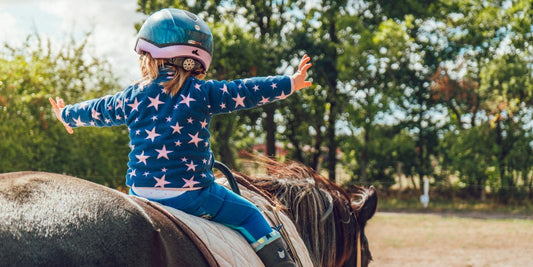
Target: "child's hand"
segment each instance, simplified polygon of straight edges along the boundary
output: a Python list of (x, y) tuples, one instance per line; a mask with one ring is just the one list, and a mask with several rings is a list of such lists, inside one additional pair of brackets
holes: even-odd
[(292, 76), (294, 83), (294, 91), (295, 91), (308, 87), (312, 85), (312, 81), (305, 81), (307, 73), (307, 71), (312, 65), (311, 63), (307, 63), (310, 61), (310, 57), (308, 55), (304, 55), (299, 64), (299, 67), (297, 72)]
[(69, 134), (73, 134), (73, 129), (70, 127), (62, 120), (61, 115), (61, 111), (65, 106), (64, 100), (58, 97), (56, 97), (57, 104), (50, 96), (49, 100), (53, 108), (55, 114), (58, 120), (62, 122), (65, 128)]

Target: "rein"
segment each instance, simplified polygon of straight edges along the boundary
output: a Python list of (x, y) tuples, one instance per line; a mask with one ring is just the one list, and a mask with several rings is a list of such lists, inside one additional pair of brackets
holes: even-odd
[(360, 231), (357, 231), (357, 261), (356, 265), (357, 267), (361, 267), (361, 242)]

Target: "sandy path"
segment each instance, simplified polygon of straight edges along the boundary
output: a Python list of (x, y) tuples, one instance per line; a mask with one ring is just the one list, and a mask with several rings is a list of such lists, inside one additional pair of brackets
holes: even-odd
[(458, 217), (448, 215), (444, 216), (432, 214), (414, 214), (379, 212), (369, 222), (366, 229), (366, 233), (374, 259), (372, 266), (518, 266), (522, 267), (533, 266), (533, 220), (527, 219), (485, 219)]

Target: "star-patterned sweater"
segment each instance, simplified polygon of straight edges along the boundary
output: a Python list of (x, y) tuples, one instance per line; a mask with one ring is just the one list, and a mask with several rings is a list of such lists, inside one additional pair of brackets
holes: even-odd
[(62, 118), (70, 127), (91, 126), (98, 126), (102, 127), (126, 124), (128, 126), (131, 151), (129, 155), (128, 169), (125, 182), (128, 186), (185, 190), (191, 190), (206, 187), (214, 181), (212, 169), (214, 160), (209, 141), (210, 136), (209, 125), (212, 115), (250, 108), (287, 98), (293, 91), (293, 82), (290, 76), (278, 76), (260, 77), (230, 81), (204, 81), (191, 77), (187, 79), (178, 93), (172, 97), (160, 83), (170, 80), (174, 73), (168, 68), (161, 68), (157, 79), (150, 84), (143, 87), (135, 84), (116, 94), (67, 106), (62, 110)]

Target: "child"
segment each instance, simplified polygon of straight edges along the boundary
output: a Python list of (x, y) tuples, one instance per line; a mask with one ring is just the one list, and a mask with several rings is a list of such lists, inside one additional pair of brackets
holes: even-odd
[(230, 81), (202, 81), (211, 63), (213, 48), (212, 35), (206, 23), (194, 14), (178, 9), (163, 9), (151, 15), (140, 29), (135, 49), (139, 56), (142, 80), (113, 95), (65, 106), (63, 99), (50, 100), (57, 118), (62, 122), (69, 133), (73, 134), (72, 127), (87, 126), (109, 126), (125, 124), (129, 127), (130, 149), (126, 183), (130, 188), (130, 194), (140, 196), (189, 213), (222, 223), (239, 231), (253, 247), (266, 266), (296, 266), (286, 252), (286, 247), (278, 232), (272, 229), (260, 212), (252, 203), (214, 182), (213, 168), (214, 160), (209, 141), (209, 123), (212, 115), (250, 108), (286, 98), (294, 92), (311, 85), (311, 81), (305, 81), (307, 71), (310, 67), (310, 59), (306, 54), (301, 60), (297, 73), (292, 76), (272, 76)]

